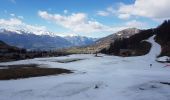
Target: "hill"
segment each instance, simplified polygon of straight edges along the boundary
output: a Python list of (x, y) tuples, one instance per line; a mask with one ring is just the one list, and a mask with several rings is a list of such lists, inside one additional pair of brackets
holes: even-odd
[(158, 42), (161, 46), (162, 50), (160, 56), (170, 56), (170, 20), (167, 20), (165, 21), (159, 26), (155, 29), (155, 34), (157, 34), (155, 40), (156, 38), (156, 42)]
[(134, 28), (127, 28), (129, 29), (125, 29), (116, 33), (111, 34), (111, 35), (98, 39), (94, 44), (86, 46), (74, 47), (72, 47), (68, 49), (66, 49), (66, 52), (73, 53), (92, 53), (99, 52), (104, 49), (107, 48), (109, 48), (111, 43), (112, 43), (118, 38), (128, 38), (133, 35), (139, 33), (141, 30)]
[(113, 42), (111, 43), (109, 48), (105, 48), (100, 51), (102, 53), (114, 55), (121, 56), (139, 56), (147, 54), (149, 52), (152, 45), (148, 42), (146, 40), (150, 37), (154, 35), (156, 36), (155, 38), (156, 42), (157, 42), (161, 45), (162, 51), (161, 49), (161, 54), (156, 56), (170, 56), (170, 25), (170, 21), (168, 20), (169, 21), (164, 21), (161, 25), (156, 28), (152, 29), (143, 30), (138, 33), (133, 35), (128, 38), (118, 38)]

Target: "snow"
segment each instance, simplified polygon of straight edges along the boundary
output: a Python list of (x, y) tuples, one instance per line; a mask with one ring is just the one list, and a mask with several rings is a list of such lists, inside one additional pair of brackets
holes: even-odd
[(170, 58), (170, 57), (166, 56), (161, 57), (157, 58), (157, 62), (158, 61), (166, 62), (168, 58), (169, 60)]
[[(21, 64), (28, 64), (33, 63), (40, 64), (44, 64), (48, 67), (55, 68), (64, 68), (69, 69), (74, 71), (74, 73), (70, 74), (53, 75), (49, 76), (37, 77), (24, 79), (14, 80), (0, 81), (0, 100), (16, 100), (170, 100), (170, 85), (161, 84), (160, 82), (170, 82), (170, 68), (163, 68), (164, 64), (155, 61), (156, 57), (160, 52), (160, 46), (154, 42), (154, 36), (146, 40), (152, 43), (152, 48), (149, 54), (143, 56), (135, 57), (124, 57), (110, 56), (99, 54), (103, 57), (96, 57), (90, 54), (80, 54), (60, 57), (40, 58), (36, 58), (34, 59), (17, 61), (5, 63), (0, 63), (0, 65)], [(55, 61), (67, 59), (76, 59), (74, 58), (83, 59), (83, 60), (67, 63), (60, 63)], [(152, 66), (149, 65), (152, 64)]]

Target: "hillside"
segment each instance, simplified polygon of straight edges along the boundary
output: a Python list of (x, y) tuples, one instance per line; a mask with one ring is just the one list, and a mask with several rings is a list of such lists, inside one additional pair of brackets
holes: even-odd
[(156, 38), (156, 41), (160, 44), (162, 48), (162, 52), (161, 52), (160, 56), (170, 56), (170, 20), (166, 20), (168, 21), (164, 21), (164, 23), (163, 23), (159, 26), (157, 26), (159, 27), (155, 29), (155, 33), (157, 34), (155, 40)]
[(150, 51), (151, 45), (149, 42), (143, 40), (149, 39), (147, 38), (151, 37), (154, 33), (153, 34), (152, 29), (148, 29), (150, 30), (143, 30), (141, 31), (137, 34), (130, 36), (132, 37), (126, 38), (118, 38), (113, 42), (111, 43), (109, 48), (102, 49), (101, 52), (107, 54), (115, 55), (120, 56), (139, 56), (147, 54)]
[(125, 29), (116, 33), (110, 35), (100, 39), (96, 41), (96, 46), (98, 43), (98, 45), (102, 44), (103, 45), (112, 43), (112, 42), (118, 38), (127, 38), (137, 33), (139, 33), (140, 30), (135, 28), (127, 28), (129, 29)]
[(141, 31), (137, 34), (135, 34), (128, 38), (118, 38), (113, 42), (111, 43), (109, 48), (105, 48), (101, 50), (101, 53), (109, 54), (113, 55), (122, 56), (139, 56), (147, 54), (149, 52), (152, 45), (149, 42), (145, 41), (147, 39), (153, 35), (155, 34), (156, 36), (155, 38), (156, 40), (161, 46), (162, 47), (161, 54), (156, 56), (170, 56), (170, 33), (170, 21), (165, 21), (165, 22), (156, 28), (154, 29), (143, 30)]
[[(22, 49), (16, 48), (18, 47), (11, 46), (0, 40), (0, 53), (13, 52), (18, 52), (22, 50)], [(24, 50), (25, 49), (23, 49), (23, 50)]]
[(42, 57), (49, 57), (53, 56), (51, 57), (58, 56), (64, 56), (69, 54), (64, 52), (62, 51), (58, 51), (60, 50), (56, 51), (45, 51), (41, 50), (35, 51), (28, 51), (25, 49), (20, 48), (12, 46), (9, 45), (2, 41), (0, 41), (0, 62), (4, 62), (13, 61), (27, 59)]
[(22, 49), (12, 46), (9, 45), (0, 40), (0, 62), (4, 61), (8, 61), (17, 60), (21, 59), (22, 57), (18, 55), (23, 55), (21, 54), (26, 53), (26, 50), (24, 49)]
[(133, 35), (137, 33), (139, 33), (140, 30), (135, 28), (127, 28), (129, 29), (125, 29), (116, 33), (110, 35), (100, 39), (96, 41), (96, 43), (92, 46), (96, 47), (97, 51), (101, 50), (101, 49), (109, 47), (110, 44), (114, 42), (117, 38), (128, 38)]
[(75, 53), (92, 53), (99, 52), (105, 48), (109, 48), (111, 43), (112, 43), (118, 38), (128, 38), (133, 35), (139, 33), (141, 30), (134, 28), (127, 28), (129, 29), (125, 29), (116, 33), (114, 33), (108, 36), (98, 39), (94, 44), (86, 46), (74, 47), (67, 49), (66, 48), (66, 52)]

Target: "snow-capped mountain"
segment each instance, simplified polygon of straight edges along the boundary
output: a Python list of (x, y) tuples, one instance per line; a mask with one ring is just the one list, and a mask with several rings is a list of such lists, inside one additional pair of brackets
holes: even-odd
[(72, 43), (73, 46), (83, 46), (81, 45), (85, 46), (83, 45), (89, 45), (95, 43), (95, 41), (98, 39), (89, 37), (81, 36), (65, 36), (64, 38), (68, 41)]
[(0, 32), (3, 33), (7, 33), (11, 32), (9, 33), (22, 34), (29, 34), (42, 35), (48, 35), (52, 37), (58, 36), (54, 33), (49, 31), (40, 30), (32, 31), (34, 30), (22, 29), (23, 28), (18, 29), (8, 28), (9, 27), (5, 28), (0, 27)]
[(65, 37), (58, 36), (51, 32), (45, 31), (39, 31), (38, 34), (33, 31), (31, 31), (23, 29), (19, 30), (17, 29), (14, 30), (10, 28), (8, 29), (1, 28), (0, 31), (0, 40), (1, 40), (11, 45), (23, 48), (30, 49), (40, 49), (47, 50), (61, 48), (65, 48), (73, 46), (77, 46), (88, 45), (94, 43), (94, 40), (91, 38), (83, 37), (79, 36)]

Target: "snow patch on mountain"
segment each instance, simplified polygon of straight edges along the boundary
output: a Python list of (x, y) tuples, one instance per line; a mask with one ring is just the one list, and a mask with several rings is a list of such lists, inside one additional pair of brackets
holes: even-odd
[(0, 28), (0, 40), (1, 40), (11, 45), (28, 49), (40, 49), (47, 50), (61, 48), (67, 48), (73, 46), (81, 46), (93, 44), (95, 40), (96, 39), (92, 38), (81, 36), (74, 35), (62, 37), (60, 36), (58, 36), (54, 33), (47, 31), (43, 31), (43, 30), (38, 32), (38, 34), (36, 33), (34, 33), (30, 30), (20, 29), (22, 30), (17, 30), (9, 28)]
[(82, 36), (80, 36), (76, 35), (78, 36), (73, 35), (71, 36), (67, 36), (63, 37), (68, 41), (70, 42), (75, 46), (81, 46), (94, 44), (97, 39), (95, 38), (88, 37)]

